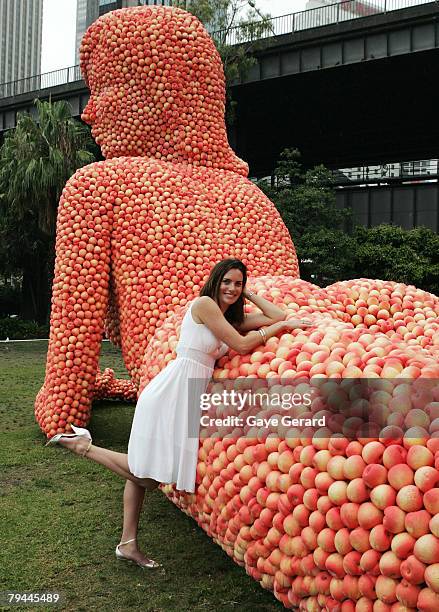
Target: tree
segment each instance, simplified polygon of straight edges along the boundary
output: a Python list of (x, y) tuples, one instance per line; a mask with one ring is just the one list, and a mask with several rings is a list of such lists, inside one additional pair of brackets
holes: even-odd
[[(197, 16), (208, 28), (223, 61), (226, 84), (229, 85), (239, 77), (246, 74), (256, 60), (249, 52), (258, 48), (262, 36), (273, 32), (269, 14), (262, 13), (257, 6), (257, 1), (249, 0), (177, 0), (174, 4)], [(227, 86), (227, 96), (226, 119), (229, 124), (233, 122), (235, 104), (231, 96), (230, 88)]]
[(64, 101), (52, 103), (36, 100), (36, 119), (26, 113), (20, 114), (15, 129), (8, 132), (0, 151), (0, 232), (2, 240), (0, 246), (0, 265), (3, 272), (21, 272), (23, 277), (22, 288), (22, 316), (43, 323), (48, 319), (49, 283), (52, 275), (56, 218), (58, 204), (64, 184), (77, 168), (94, 161), (95, 146), (88, 128), (72, 118), (70, 106)]
[(350, 221), (351, 211), (337, 208), (332, 174), (328, 169), (321, 165), (306, 171), (302, 168), (300, 152), (296, 149), (286, 149), (281, 153), (279, 162), (274, 172), (274, 184), (270, 186), (262, 183), (261, 187), (274, 202), (282, 217), (294, 242), (300, 264), (301, 278), (321, 285), (325, 285), (354, 275), (354, 256), (357, 242), (343, 230), (344, 226)]

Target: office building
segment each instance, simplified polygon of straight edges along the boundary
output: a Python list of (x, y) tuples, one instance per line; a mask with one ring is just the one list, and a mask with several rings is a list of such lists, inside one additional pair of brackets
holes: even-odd
[(43, 0), (0, 0), (0, 84), (18, 80), (41, 73), (42, 20), (43, 16)]

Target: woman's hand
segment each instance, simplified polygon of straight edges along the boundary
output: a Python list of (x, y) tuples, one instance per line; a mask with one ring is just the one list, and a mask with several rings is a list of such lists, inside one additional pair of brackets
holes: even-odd
[(288, 330), (301, 329), (305, 329), (311, 326), (312, 322), (308, 319), (290, 319), (282, 321), (284, 329)]

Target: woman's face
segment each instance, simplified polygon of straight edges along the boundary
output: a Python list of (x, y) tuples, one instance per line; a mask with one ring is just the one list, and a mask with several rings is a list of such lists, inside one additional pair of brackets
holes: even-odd
[(219, 305), (224, 307), (224, 310), (237, 301), (243, 290), (243, 273), (238, 269), (231, 269), (224, 275), (220, 285), (219, 296)]

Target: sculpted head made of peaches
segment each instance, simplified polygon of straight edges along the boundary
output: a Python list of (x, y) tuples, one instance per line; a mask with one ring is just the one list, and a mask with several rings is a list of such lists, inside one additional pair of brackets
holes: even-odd
[(83, 39), (80, 53), (81, 71), (91, 92), (90, 98), (81, 118), (92, 126), (92, 133), (106, 158), (125, 156), (144, 156), (171, 162), (180, 162), (233, 171), (246, 177), (249, 167), (234, 154), (228, 143), (224, 119), (225, 101), (225, 85), (221, 58), (208, 34), (199, 20), (183, 10), (169, 7), (136, 7), (113, 11), (103, 16), (91, 25)]

